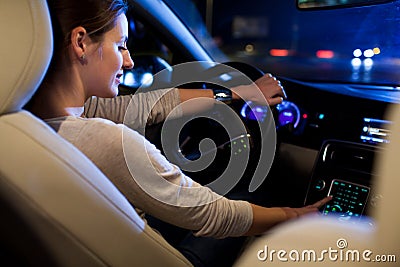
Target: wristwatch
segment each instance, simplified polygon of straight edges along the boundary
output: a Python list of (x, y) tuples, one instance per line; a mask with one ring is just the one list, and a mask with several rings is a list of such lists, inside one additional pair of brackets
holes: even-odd
[(222, 102), (226, 103), (230, 103), (232, 100), (232, 93), (230, 89), (224, 88), (213, 88), (214, 99), (215, 99)]

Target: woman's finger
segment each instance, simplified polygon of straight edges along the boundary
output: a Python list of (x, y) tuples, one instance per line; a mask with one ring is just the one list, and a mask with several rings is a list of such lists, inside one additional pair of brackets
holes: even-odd
[(318, 201), (312, 205), (310, 206), (314, 207), (319, 208), (323, 206), (327, 203), (332, 200), (332, 196), (328, 196), (323, 199), (319, 201)]

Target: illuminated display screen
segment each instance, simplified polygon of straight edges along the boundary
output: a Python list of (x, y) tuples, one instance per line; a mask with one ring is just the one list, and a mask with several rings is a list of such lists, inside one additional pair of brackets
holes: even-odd
[(386, 120), (382, 120), (370, 118), (364, 118), (363, 126), (362, 131), (360, 138), (362, 142), (374, 144), (384, 143), (388, 143), (389, 141), (388, 139), (390, 135), (390, 131), (387, 129), (389, 125), (391, 122)]

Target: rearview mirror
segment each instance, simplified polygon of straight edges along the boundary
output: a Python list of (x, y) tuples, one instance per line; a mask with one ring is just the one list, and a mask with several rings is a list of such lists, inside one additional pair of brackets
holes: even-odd
[(394, 1), (392, 0), (297, 0), (297, 7), (300, 9), (319, 9), (336, 8), (343, 7), (362, 6), (378, 4), (390, 2)]

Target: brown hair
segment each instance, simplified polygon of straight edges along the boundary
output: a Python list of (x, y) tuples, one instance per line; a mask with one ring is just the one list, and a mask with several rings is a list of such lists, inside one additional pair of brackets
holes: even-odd
[(111, 30), (116, 25), (116, 21), (119, 16), (127, 12), (128, 6), (124, 0), (47, 0), (49, 10), (51, 19), (53, 34), (53, 56), (46, 74), (41, 84), (36, 93), (27, 104), (24, 108), (32, 111), (35, 105), (40, 105), (37, 101), (37, 96), (41, 94), (45, 88), (50, 88), (57, 72), (63, 69), (63, 65), (72, 62), (69, 57), (68, 48), (71, 43), (71, 31), (77, 27), (82, 26), (93, 41), (100, 44), (103, 40), (104, 34)]
[(110, 30), (115, 26), (115, 22), (118, 16), (126, 12), (128, 7), (125, 0), (47, 0), (52, 22), (54, 45), (54, 51), (53, 58), (49, 70), (50, 71), (56, 67), (61, 59), (68, 59), (67, 50), (66, 48), (70, 45), (70, 36), (73, 29), (79, 26), (81, 26), (85, 28), (88, 34), (94, 42), (101, 42), (104, 34)]
[(54, 74), (61, 70), (64, 64), (69, 64), (70, 60), (67, 47), (71, 44), (70, 36), (73, 29), (79, 26), (84, 27), (91, 38), (94, 42), (101, 43), (105, 33), (109, 31), (116, 25), (116, 21), (119, 15), (127, 12), (128, 7), (125, 0), (47, 0), (52, 24), (53, 36), (53, 54), (51, 62), (43, 81), (37, 92), (27, 104), (24, 108), (30, 111), (36, 102), (36, 96), (47, 87), (51, 88), (52, 81)]

